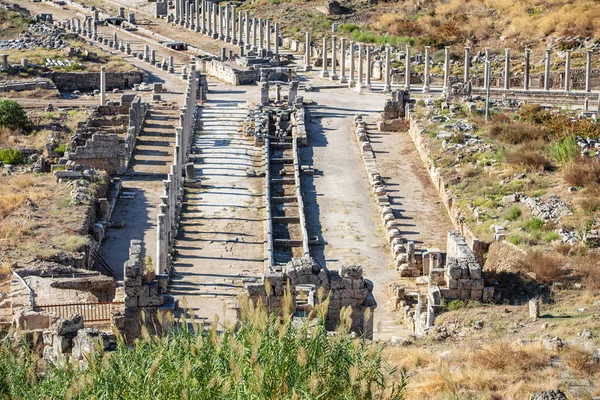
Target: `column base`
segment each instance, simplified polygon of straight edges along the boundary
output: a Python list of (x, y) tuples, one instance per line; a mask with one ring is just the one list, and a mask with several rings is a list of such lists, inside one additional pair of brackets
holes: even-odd
[(208, 32), (206, 28), (202, 28), (201, 30), (201, 34), (207, 35), (208, 33)]
[(234, 38), (231, 42), (232, 44), (237, 45), (238, 41), (235, 39)]
[(218, 34), (216, 33), (214, 33), (210, 35), (213, 39), (218, 39)]
[(224, 37), (225, 39), (224, 35), (220, 34), (218, 36), (218, 40), (224, 41)]
[(428, 86), (423, 86), (422, 91), (422, 93), (429, 93), (430, 89), (430, 87)]
[(227, 36), (226, 36), (224, 40), (229, 43), (230, 41), (231, 43), (231, 37)]
[(387, 84), (389, 85), (386, 85), (384, 84), (383, 92), (391, 92), (392, 90), (392, 89), (391, 85)]
[(343, 76), (340, 76), (340, 83), (348, 83), (348, 81), (347, 77)]
[(405, 90), (410, 92), (411, 87), (409, 86), (411, 85), (406, 86), (405, 84), (404, 89)]
[(323, 70), (321, 73), (321, 77), (329, 77), (329, 73), (328, 70)]
[(303, 70), (304, 72), (308, 72), (312, 70), (312, 66), (309, 64), (308, 64), (304, 66)]
[(354, 88), (356, 84), (356, 83), (353, 79), (349, 79), (351, 80), (348, 80), (348, 87), (350, 88)]
[(336, 74), (333, 74), (333, 72), (330, 76), (330, 80), (338, 80), (339, 78), (340, 77)]

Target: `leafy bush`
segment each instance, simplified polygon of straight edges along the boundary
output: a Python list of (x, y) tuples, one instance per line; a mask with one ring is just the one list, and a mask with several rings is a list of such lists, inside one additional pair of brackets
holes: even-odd
[(281, 318), (269, 313), (262, 307), (255, 307), (246, 299), (240, 299), (241, 315), (239, 326), (224, 327), (216, 321), (208, 329), (197, 323), (183, 320), (180, 329), (175, 328), (165, 336), (150, 338), (147, 334), (133, 346), (126, 346), (121, 337), (116, 351), (110, 354), (97, 351), (88, 357), (88, 368), (81, 368), (68, 364), (57, 367), (48, 365), (42, 376), (36, 374), (37, 358), (24, 346), (16, 346), (6, 343), (0, 349), (0, 397), (28, 399), (50, 398), (111, 399), (280, 399), (316, 398), (331, 399), (402, 399), (406, 381), (404, 374), (395, 384), (391, 380), (394, 369), (388, 368), (382, 357), (382, 347), (365, 339), (354, 339), (348, 334), (350, 309), (344, 309), (341, 314), (342, 324), (334, 336), (325, 329), (325, 315), (329, 301), (325, 300), (310, 314), (313, 319), (296, 328), (289, 313)]
[(533, 148), (533, 146), (525, 146), (513, 150), (507, 155), (506, 160), (508, 163), (520, 166), (531, 172), (537, 172), (541, 170), (549, 170), (552, 166), (549, 160), (538, 150)]
[(573, 137), (568, 137), (558, 142), (557, 142), (548, 146), (547, 149), (553, 159), (560, 165), (567, 165), (572, 163), (576, 160), (579, 155), (579, 148), (576, 139)]
[(447, 307), (449, 311), (455, 311), (463, 308), (467, 305), (466, 304), (464, 301), (455, 299), (449, 302)]
[(544, 221), (537, 217), (533, 217), (525, 221), (524, 226), (528, 231), (533, 232), (540, 230), (544, 225)]
[(507, 220), (514, 221), (521, 217), (522, 213), (522, 212), (519, 206), (515, 205), (509, 209), (507, 213), (506, 218)]
[(529, 252), (519, 269), (523, 272), (529, 272), (535, 274), (535, 279), (544, 283), (551, 283), (559, 280), (565, 275), (565, 271), (561, 265), (561, 258), (558, 256), (540, 252)]
[(544, 133), (542, 129), (538, 126), (527, 123), (519, 122), (508, 123), (502, 122), (491, 126), (488, 132), (490, 136), (505, 143), (514, 145), (533, 140), (543, 139)]
[(562, 239), (559, 233), (555, 231), (550, 231), (552, 232), (548, 232), (544, 237), (544, 240), (548, 242), (551, 242)]
[(25, 114), (24, 110), (16, 101), (8, 100), (0, 100), (0, 126), (2, 126), (13, 129), (25, 129), (30, 126), (30, 122)]
[(54, 149), (54, 151), (59, 157), (63, 157), (66, 150), (66, 146), (67, 145), (63, 144)]
[(0, 161), (5, 164), (17, 165), (23, 163), (24, 158), (20, 150), (16, 149), (2, 149), (0, 152)]

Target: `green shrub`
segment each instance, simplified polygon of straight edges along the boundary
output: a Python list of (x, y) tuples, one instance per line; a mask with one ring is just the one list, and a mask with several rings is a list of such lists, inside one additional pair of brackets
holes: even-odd
[(522, 212), (519, 206), (515, 205), (509, 209), (507, 213), (505, 218), (510, 221), (514, 221), (520, 218), (522, 214)]
[(536, 216), (525, 221), (524, 226), (529, 232), (533, 232), (538, 231), (544, 226), (544, 221)]
[(555, 231), (550, 231), (552, 232), (548, 232), (544, 237), (544, 240), (548, 242), (556, 241), (557, 240), (561, 239), (561, 238), (560, 234)]
[(453, 311), (461, 309), (465, 307), (466, 305), (466, 303), (464, 301), (455, 299), (449, 302), (447, 307), (449, 311)]
[(579, 148), (576, 139), (573, 137), (568, 137), (558, 142), (547, 146), (547, 149), (552, 158), (560, 165), (568, 165), (573, 163), (578, 158), (579, 154)]
[(16, 149), (2, 149), (0, 152), (0, 161), (5, 164), (9, 164), (14, 165), (20, 164), (24, 162), (24, 158), (20, 150)]
[(0, 100), (0, 126), (2, 126), (13, 129), (24, 129), (29, 128), (30, 122), (25, 114), (24, 110), (16, 101), (8, 100)]
[(100, 349), (87, 356), (87, 368), (64, 363), (57, 367), (48, 364), (42, 376), (36, 370), (38, 356), (32, 354), (27, 345), (16, 346), (7, 340), (0, 347), (0, 397), (15, 399), (65, 398), (94, 399), (280, 399), (307, 398), (338, 399), (403, 399), (407, 376), (393, 377), (395, 370), (384, 363), (381, 345), (362, 338), (353, 339), (348, 333), (350, 309), (340, 311), (342, 324), (334, 336), (325, 329), (325, 318), (329, 300), (320, 303), (311, 314), (312, 321), (294, 326), (289, 312), (281, 318), (267, 313), (264, 307), (252, 307), (248, 300), (240, 298), (241, 316), (238, 326), (224, 326), (216, 320), (209, 329), (196, 322), (183, 320), (180, 327), (161, 337), (151, 337), (144, 331), (143, 338), (128, 347), (119, 336), (117, 350), (107, 355)]
[(519, 245), (521, 242), (521, 237), (518, 235), (512, 235), (508, 237), (508, 241), (514, 245)]
[(66, 146), (67, 145), (63, 144), (54, 149), (54, 151), (59, 157), (63, 157), (66, 150)]

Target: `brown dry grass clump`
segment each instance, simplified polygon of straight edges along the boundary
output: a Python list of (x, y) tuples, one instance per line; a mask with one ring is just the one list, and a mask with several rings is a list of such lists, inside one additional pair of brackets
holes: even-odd
[(550, 161), (542, 152), (543, 144), (536, 142), (527, 142), (522, 145), (510, 151), (507, 155), (506, 160), (509, 164), (513, 164), (531, 172), (538, 172), (551, 169), (552, 165)]
[(20, 175), (16, 176), (0, 177), (0, 216), (5, 216), (23, 204), (28, 199), (34, 202), (51, 197), (52, 193), (46, 190), (42, 189), (44, 178), (27, 175)]
[(586, 159), (578, 159), (578, 160), (565, 168), (563, 175), (564, 180), (569, 184), (573, 186), (592, 186), (600, 183), (600, 162), (596, 160)]
[(539, 126), (521, 122), (514, 122), (508, 123), (504, 121), (490, 126), (488, 133), (491, 137), (508, 144), (514, 145), (534, 140), (539, 140), (544, 138), (544, 130)]
[(547, 365), (549, 361), (549, 357), (541, 351), (531, 351), (531, 349), (516, 346), (506, 342), (498, 342), (493, 344), (486, 346), (475, 352), (473, 357), (473, 361), (482, 368), (496, 370), (503, 370), (511, 368), (525, 372), (538, 369)]
[(561, 256), (554, 254), (535, 251), (528, 253), (525, 259), (521, 264), (519, 268), (522, 273), (533, 273), (536, 280), (545, 283), (550, 283), (558, 281), (565, 277), (566, 271), (562, 265), (563, 260)]
[(592, 356), (592, 352), (587, 351), (579, 347), (569, 346), (562, 351), (560, 355), (562, 361), (571, 368), (577, 370), (575, 371), (584, 372), (588, 374), (593, 374), (598, 371), (599, 367), (594, 361)]

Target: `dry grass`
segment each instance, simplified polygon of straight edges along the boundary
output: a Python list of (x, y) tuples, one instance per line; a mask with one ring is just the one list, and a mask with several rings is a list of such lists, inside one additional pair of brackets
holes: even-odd
[(0, 177), (0, 216), (4, 217), (14, 210), (20, 207), (28, 199), (35, 203), (36, 202), (51, 197), (51, 193), (42, 189), (43, 184), (41, 179), (26, 175), (19, 175), (12, 177)]
[(479, 366), (486, 369), (490, 369), (498, 371), (505, 370), (509, 368), (525, 372), (540, 369), (547, 365), (549, 361), (549, 357), (537, 347), (519, 347), (507, 342), (499, 342), (486, 346), (475, 352), (472, 360)]
[(88, 238), (84, 236), (72, 235), (66, 234), (62, 234), (52, 238), (52, 244), (58, 248), (67, 251), (71, 252), (80, 251), (83, 246), (88, 242)]
[(566, 272), (562, 265), (563, 259), (558, 255), (550, 253), (546, 253), (535, 251), (528, 253), (525, 259), (521, 264), (519, 268), (523, 273), (532, 273), (535, 275), (535, 279), (541, 282), (548, 283), (559, 281), (565, 276)]
[(569, 184), (573, 186), (584, 186), (597, 185), (600, 181), (600, 164), (597, 160), (585, 159), (579, 159), (574, 163), (565, 168), (563, 175), (564, 180)]
[(514, 149), (507, 154), (506, 161), (510, 164), (517, 165), (526, 170), (532, 172), (537, 172), (547, 170), (551, 167), (551, 162), (541, 152), (538, 145), (531, 142), (526, 143), (526, 144)]
[(592, 357), (592, 353), (581, 348), (573, 346), (569, 346), (562, 351), (560, 355), (562, 361), (571, 368), (579, 372), (582, 372), (588, 374), (593, 374), (598, 371), (598, 367), (595, 363)]

